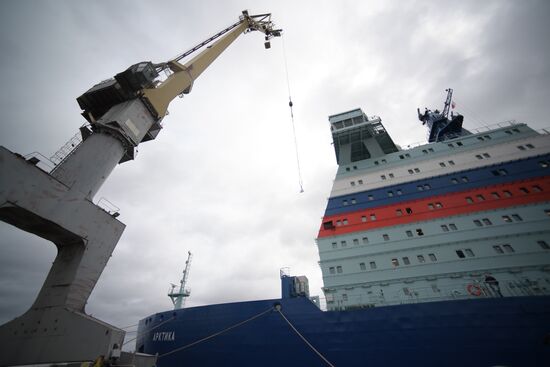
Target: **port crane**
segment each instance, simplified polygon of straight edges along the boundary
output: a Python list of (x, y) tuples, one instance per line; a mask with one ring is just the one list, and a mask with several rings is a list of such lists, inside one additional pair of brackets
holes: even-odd
[(174, 310), (180, 309), (184, 307), (186, 298), (190, 296), (190, 290), (186, 289), (186, 285), (189, 275), (191, 264), (192, 257), (192, 253), (188, 250), (188, 257), (185, 263), (185, 267), (183, 271), (183, 274), (178, 291), (174, 291), (177, 286), (176, 284), (171, 284), (171, 289), (168, 294), (174, 306)]
[[(25, 313), (0, 327), (0, 366), (93, 360), (97, 357), (114, 358), (121, 356), (121, 346), (126, 333), (122, 330), (85, 314), (85, 306), (125, 227), (117, 218), (118, 213), (109, 212), (92, 202), (94, 196), (117, 165), (135, 158), (135, 150), (140, 143), (155, 139), (162, 127), (160, 122), (167, 114), (169, 103), (179, 95), (189, 93), (195, 81), (220, 54), (242, 34), (257, 31), (263, 34), (265, 48), (269, 48), (271, 38), (281, 36), (281, 30), (274, 27), (270, 14), (251, 15), (244, 10), (237, 21), (174, 59), (158, 63), (147, 61), (138, 63), (109, 79), (94, 86), (77, 99), (88, 124), (80, 128), (81, 140), (50, 170), (40, 169), (40, 159), (34, 156), (27, 159), (0, 146), (0, 219), (27, 232), (32, 233), (56, 244), (58, 252), (43, 286), (31, 308)], [(203, 50), (184, 64), (182, 60), (199, 50)]]

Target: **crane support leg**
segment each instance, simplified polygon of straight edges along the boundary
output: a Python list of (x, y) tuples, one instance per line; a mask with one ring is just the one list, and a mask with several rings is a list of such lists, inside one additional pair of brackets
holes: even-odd
[(87, 199), (79, 191), (75, 192), (45, 172), (4, 148), (0, 146), (0, 219), (21, 229), (53, 242), (58, 247), (58, 254), (43, 286), (31, 308), (23, 315), (0, 327), (0, 343), (3, 351), (0, 355), (0, 366), (25, 364), (46, 363), (54, 361), (77, 361), (92, 360), (99, 355), (109, 356), (113, 349), (121, 348), (124, 331), (86, 315), (84, 309), (88, 298), (126, 226)]

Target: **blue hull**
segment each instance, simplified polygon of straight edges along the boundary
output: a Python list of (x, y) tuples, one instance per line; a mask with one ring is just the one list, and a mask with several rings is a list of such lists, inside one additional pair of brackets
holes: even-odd
[(328, 365), (304, 343), (277, 312), (270, 312), (218, 336), (166, 356), (163, 354), (194, 342), (265, 311), (277, 303), (281, 304), (282, 312), (313, 346), (335, 366), (534, 366), (550, 366), (550, 296), (532, 296), (450, 301), (399, 305), (350, 311), (336, 311), (322, 312), (306, 298), (288, 298), (207, 306), (158, 313), (140, 321), (136, 347), (138, 351), (152, 354), (159, 353), (158, 367), (189, 366), (322, 366)]

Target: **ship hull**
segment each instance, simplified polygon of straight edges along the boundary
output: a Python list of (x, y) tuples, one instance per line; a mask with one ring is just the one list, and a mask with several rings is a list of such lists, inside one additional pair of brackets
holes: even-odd
[[(531, 296), (526, 297), (488, 298), (398, 305), (346, 311), (322, 311), (306, 298), (300, 297), (204, 306), (155, 314), (140, 321), (137, 344), (137, 351), (159, 355), (158, 367), (184, 366), (322, 366), (327, 365), (295, 332), (273, 306), (281, 304), (281, 312), (316, 350), (335, 366), (547, 366), (550, 362), (550, 296)], [(211, 338), (195, 344), (191, 344), (259, 314), (269, 309), (274, 310)]]

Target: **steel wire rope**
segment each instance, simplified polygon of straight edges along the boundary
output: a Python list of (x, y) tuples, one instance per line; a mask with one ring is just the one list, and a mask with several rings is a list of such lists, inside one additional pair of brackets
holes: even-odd
[(205, 341), (213, 338), (226, 332), (245, 324), (266, 314), (274, 310), (272, 306), (270, 308), (258, 314), (236, 324), (230, 326), (222, 330), (208, 336), (195, 341), (189, 344), (177, 348), (165, 353), (158, 356), (159, 359), (166, 356), (180, 351), (191, 347)]
[(291, 98), (291, 94), (289, 78), (288, 66), (287, 62), (286, 49), (284, 39), (284, 34), (281, 35), (284, 62), (286, 79), (287, 83), (287, 87), (289, 98), (289, 103), (293, 134), (297, 165), (298, 174), (300, 190), (300, 193), (304, 193), (303, 184), (299, 154), (296, 131), (295, 126), (295, 122), (293, 112), (293, 103)]
[(297, 335), (310, 347), (310, 349), (314, 351), (327, 365), (331, 367), (335, 367), (332, 363), (325, 358), (311, 343), (301, 334), (285, 316), (282, 312), (280, 307), (276, 307), (275, 309), (282, 317), (288, 324)]
[(135, 340), (140, 336), (151, 331), (172, 320), (176, 318), (175, 316), (174, 316), (170, 318), (147, 330), (141, 333), (139, 333), (133, 338), (129, 340), (122, 344), (122, 346), (123, 346)]

